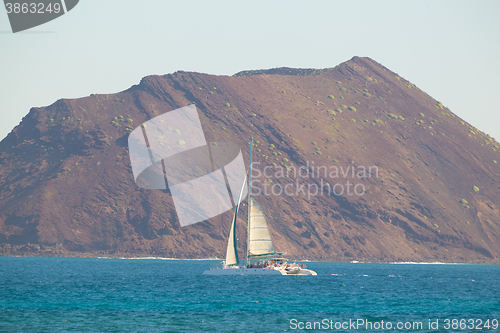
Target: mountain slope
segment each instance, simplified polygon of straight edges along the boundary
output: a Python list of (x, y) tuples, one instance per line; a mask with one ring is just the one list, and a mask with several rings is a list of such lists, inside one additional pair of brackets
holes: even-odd
[[(207, 142), (237, 142), (248, 159), (248, 139), (254, 137), (257, 174), (267, 166), (267, 176), (255, 177), (258, 189), (277, 192), (289, 184), (289, 194), (255, 196), (267, 213), (276, 248), (289, 256), (327, 260), (415, 261), (498, 262), (500, 257), (500, 163), (500, 144), (458, 117), (445, 107), (412, 84), (369, 58), (354, 58), (334, 68), (321, 70), (292, 69), (288, 68), (242, 72), (230, 77), (187, 72), (145, 77), (140, 84), (120, 93), (59, 101), (45, 108), (34, 108), (0, 144), (0, 251), (5, 254), (126, 255), (153, 255), (188, 258), (224, 255), (232, 212), (184, 228), (180, 227), (169, 191), (139, 189), (134, 183), (127, 148), (127, 136), (131, 129), (156, 116), (183, 106), (196, 103)], [(292, 168), (309, 167), (309, 178), (283, 177), (280, 166)], [(238, 232), (239, 239), (246, 239), (246, 210), (243, 206)]]

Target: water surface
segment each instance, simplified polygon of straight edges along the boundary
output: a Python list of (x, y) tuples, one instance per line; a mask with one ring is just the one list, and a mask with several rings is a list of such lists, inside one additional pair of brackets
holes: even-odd
[[(450, 331), (445, 329), (446, 319), (457, 319), (489, 321), (490, 329), (483, 327), (482, 331), (499, 332), (493, 329), (493, 320), (500, 320), (500, 266), (484, 265), (456, 265), (366, 264), (311, 262), (307, 267), (317, 272), (318, 276), (205, 276), (201, 273), (217, 262), (208, 260), (111, 259), (82, 258), (0, 257), (0, 332), (262, 332), (307, 331), (307, 323), (328, 323), (328, 331), (354, 331), (351, 326), (347, 329), (335, 329), (335, 325), (360, 320), (368, 321), (375, 325), (389, 322), (397, 332), (397, 323), (422, 323), (422, 329), (402, 330), (423, 332)], [(372, 332), (388, 331), (359, 325), (355, 331)], [(438, 321), (438, 330), (428, 330), (429, 320)], [(478, 327), (479, 321), (474, 321), (474, 328)]]

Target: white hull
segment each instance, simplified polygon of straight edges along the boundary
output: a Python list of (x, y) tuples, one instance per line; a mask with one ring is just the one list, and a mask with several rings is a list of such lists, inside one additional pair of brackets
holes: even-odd
[(314, 271), (302, 268), (288, 269), (289, 270), (277, 268), (271, 269), (273, 268), (218, 268), (204, 271), (203, 275), (318, 275)]
[(316, 275), (318, 274), (314, 271), (302, 268), (297, 268), (299, 269), (288, 269), (290, 270), (283, 269), (279, 269), (282, 273), (284, 275)]
[(286, 275), (286, 273), (279, 270), (272, 269), (268, 268), (223, 268), (223, 269), (220, 268), (216, 269), (212, 269), (204, 271), (203, 275)]

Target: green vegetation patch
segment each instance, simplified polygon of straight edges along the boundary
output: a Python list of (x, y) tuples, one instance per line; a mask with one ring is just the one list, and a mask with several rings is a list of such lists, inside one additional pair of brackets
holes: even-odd
[(394, 113), (389, 113), (388, 116), (393, 119), (402, 120), (404, 121), (406, 119), (403, 117), (398, 115), (392, 114)]
[(332, 99), (336, 98), (332, 95), (329, 95), (328, 98)]
[(348, 108), (348, 109), (352, 111), (357, 111), (355, 107), (351, 106)]
[(362, 95), (366, 97), (371, 97), (371, 94), (367, 92), (366, 92)]
[(472, 188), (475, 192), (479, 192), (479, 188), (477, 186), (473, 186)]

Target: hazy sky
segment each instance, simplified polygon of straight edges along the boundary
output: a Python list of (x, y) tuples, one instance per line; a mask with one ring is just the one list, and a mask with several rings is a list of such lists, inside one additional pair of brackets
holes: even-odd
[(454, 113), (500, 141), (500, 1), (256, 1), (246, 1), (82, 0), (73, 10), (56, 20), (24, 32), (12, 34), (5, 9), (0, 9), (0, 139), (4, 138), (34, 106), (46, 106), (61, 98), (78, 98), (94, 93), (112, 93), (122, 91), (137, 83), (146, 75), (171, 73), (179, 70), (194, 71), (220, 75), (231, 75), (242, 70), (281, 67), (319, 68), (332, 67), (355, 56), (368, 56), (407, 79), (451, 109)]

